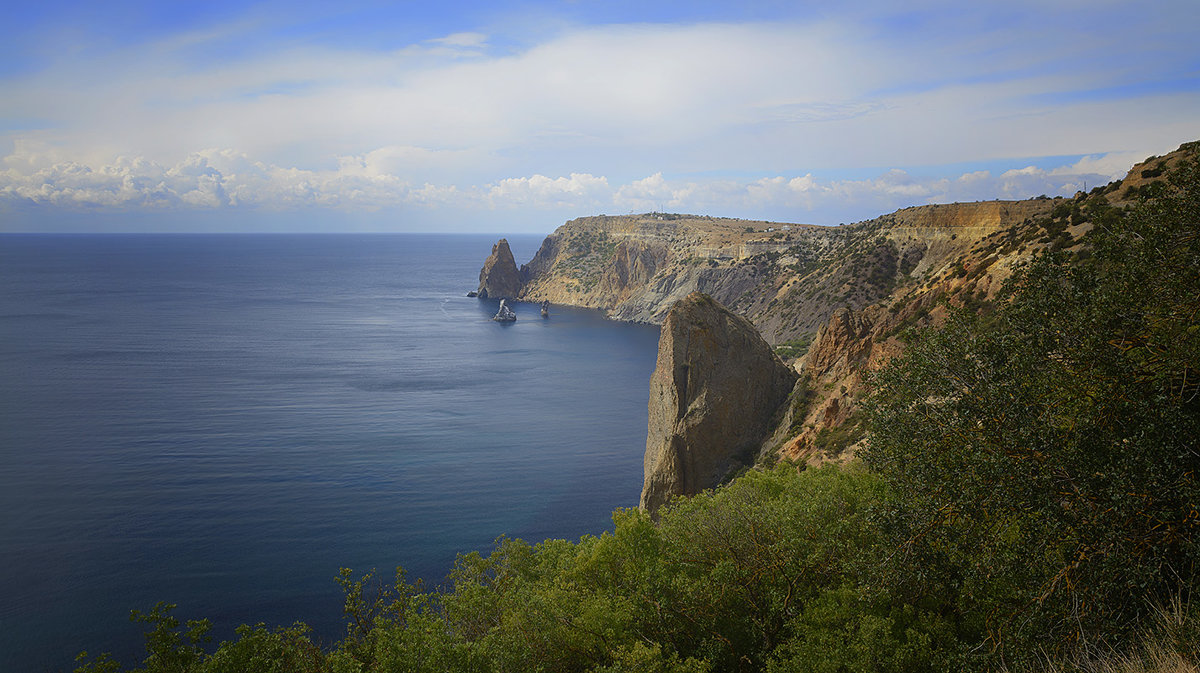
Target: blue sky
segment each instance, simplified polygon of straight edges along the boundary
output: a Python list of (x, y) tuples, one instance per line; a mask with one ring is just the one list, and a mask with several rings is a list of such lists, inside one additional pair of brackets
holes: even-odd
[(548, 232), (570, 216), (661, 210), (824, 224), (856, 221), (914, 204), (1072, 193), (1122, 176), (1132, 163), (1200, 137), (1200, 51), (1193, 43), (1200, 7), (1196, 1), (843, 2), (347, 2), (333, 3), (46, 2), (9, 8), (0, 35), (0, 231), (433, 231)]

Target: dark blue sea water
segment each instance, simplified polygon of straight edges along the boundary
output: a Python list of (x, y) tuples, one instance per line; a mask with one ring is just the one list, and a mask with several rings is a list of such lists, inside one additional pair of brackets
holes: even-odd
[[(173, 601), (180, 619), (210, 617), (220, 640), (242, 622), (309, 623), (327, 644), (343, 635), (337, 569), (378, 570), (385, 578), (398, 565), (437, 584), (460, 552), (488, 549), (500, 534), (531, 540), (597, 534), (609, 527), (612, 508), (636, 505), (640, 488), (649, 376), (654, 366), (658, 328), (605, 321), (596, 312), (558, 308), (543, 322), (535, 306), (519, 304), (516, 324), (492, 323), (496, 303), (467, 298), (495, 236), (157, 236), (1, 236), (0, 248), (0, 671), (70, 670), (77, 651), (111, 651), (128, 665), (141, 660), (141, 636), (128, 611)], [(509, 238), (519, 261), (531, 257), (539, 238)]]

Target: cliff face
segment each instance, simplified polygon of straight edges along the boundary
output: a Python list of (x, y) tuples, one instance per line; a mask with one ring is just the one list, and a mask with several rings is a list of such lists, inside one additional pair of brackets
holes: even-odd
[(656, 368), (651, 378), (648, 426), (641, 507), (652, 512), (675, 495), (690, 495), (718, 485), (722, 479), (740, 466), (754, 463), (764, 438), (771, 430), (776, 409), (786, 400), (797, 378), (793, 370), (782, 363), (749, 322), (726, 309), (706, 295), (694, 292), (674, 305), (663, 322)]
[(521, 271), (526, 282), (521, 297), (529, 301), (544, 301), (605, 309), (615, 319), (660, 323), (675, 302), (698, 290), (726, 304), (737, 299), (740, 295), (753, 290), (763, 281), (755, 264), (746, 263), (747, 257), (760, 249), (746, 245), (787, 225), (789, 235), (821, 237), (824, 228), (708, 217), (650, 214), (631, 216), (598, 216), (572, 220), (547, 237), (538, 253)]
[[(1069, 198), (1037, 199), (1020, 202), (991, 202), (910, 208), (860, 224), (883, 235), (917, 263), (893, 282), (887, 292), (875, 300), (857, 306), (852, 303), (838, 307), (814, 335), (806, 352), (795, 364), (803, 373), (803, 390), (793, 398), (788, 415), (764, 447), (764, 451), (808, 463), (848, 459), (866, 436), (857, 403), (865, 392), (864, 375), (903, 350), (899, 335), (908, 328), (936, 324), (946, 317), (947, 305), (982, 311), (993, 301), (1015, 267), (1042, 251), (1081, 252), (1094, 218), (1106, 208), (1125, 208), (1184, 156), (1200, 153), (1200, 144), (1190, 143), (1164, 157), (1153, 157), (1131, 169), (1126, 178)], [(846, 272), (844, 267), (828, 271), (830, 278)], [(764, 325), (776, 320), (768, 312)]]
[(662, 323), (670, 307), (693, 292), (703, 292), (749, 321), (769, 343), (782, 347), (806, 382), (762, 448), (762, 452), (808, 462), (850, 458), (863, 436), (857, 402), (865, 392), (862, 374), (900, 351), (899, 335), (905, 328), (933, 323), (944, 315), (943, 301), (980, 306), (990, 300), (1012, 268), (1038, 250), (1070, 248), (1090, 226), (1082, 211), (1085, 199), (1050, 198), (912, 207), (868, 221), (839, 227), (823, 227), (664, 214), (581, 218), (567, 223), (546, 238), (540, 250), (522, 272), (521, 299), (601, 308), (617, 319)]
[(974, 243), (999, 230), (1045, 215), (1061, 200), (1046, 200), (1018, 202), (992, 202), (915, 207), (850, 226), (829, 227), (668, 214), (587, 217), (570, 221), (548, 236), (534, 258), (522, 270), (521, 299), (600, 308), (616, 319), (660, 323), (673, 303), (696, 291), (703, 292), (751, 320), (772, 344), (810, 336), (839, 308), (860, 309), (880, 301), (916, 276), (946, 266), (966, 253)]
[(480, 283), (477, 291), (479, 298), (516, 298), (520, 292), (522, 284), (522, 280), (507, 240), (502, 238), (495, 244), (480, 273)]
[(900, 333), (942, 320), (947, 304), (980, 310), (993, 300), (1014, 267), (1040, 251), (1077, 251), (1097, 211), (1108, 206), (1122, 207), (1153, 186), (1170, 165), (1200, 150), (1200, 144), (1190, 143), (1170, 155), (1152, 158), (1134, 167), (1125, 179), (1073, 197), (918, 206), (847, 226), (824, 227), (669, 214), (588, 217), (572, 220), (547, 237), (535, 257), (521, 269), (520, 298), (604, 309), (612, 318), (662, 323), (673, 303), (701, 291), (748, 320), (769, 343), (775, 345), (802, 375), (779, 424), (763, 443), (762, 452), (809, 462), (846, 459), (864, 437), (858, 403), (865, 390), (863, 374), (901, 351)]

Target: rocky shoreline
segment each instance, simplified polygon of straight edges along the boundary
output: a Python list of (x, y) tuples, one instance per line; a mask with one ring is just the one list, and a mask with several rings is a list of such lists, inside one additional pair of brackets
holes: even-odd
[(786, 458), (808, 464), (849, 460), (865, 436), (858, 404), (865, 392), (864, 374), (901, 351), (904, 330), (939, 323), (952, 307), (984, 311), (1016, 267), (1042, 252), (1085, 253), (1083, 238), (1092, 227), (1092, 214), (1108, 206), (1125, 207), (1189, 152), (1188, 147), (1134, 166), (1125, 178), (1070, 197), (915, 206), (852, 225), (829, 227), (659, 213), (578, 218), (550, 233), (529, 263), (518, 267), (504, 238), (497, 242), (481, 271), (477, 296), (598, 308), (611, 319), (662, 324), (658, 366), (652, 378), (643, 507), (652, 510), (672, 495), (694, 493), (717, 484), (740, 466)]

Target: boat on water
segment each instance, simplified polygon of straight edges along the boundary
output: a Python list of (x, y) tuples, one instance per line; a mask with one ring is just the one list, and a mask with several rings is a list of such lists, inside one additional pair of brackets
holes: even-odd
[(516, 314), (511, 308), (507, 306), (506, 299), (501, 299), (498, 312), (492, 319), (498, 322), (515, 322), (517, 318)]

